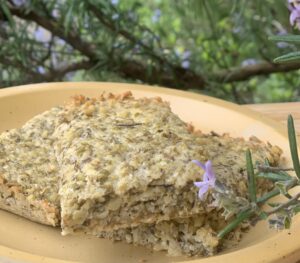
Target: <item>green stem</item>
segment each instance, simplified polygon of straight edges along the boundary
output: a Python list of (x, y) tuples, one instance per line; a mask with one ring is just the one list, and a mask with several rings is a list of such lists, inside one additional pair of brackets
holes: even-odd
[[(262, 204), (264, 203), (273, 197), (274, 197), (280, 194), (280, 193), (279, 189), (276, 188), (257, 199), (257, 204)], [(298, 185), (298, 181), (294, 176), (287, 184), (287, 190), (288, 190)]]
[(217, 237), (221, 239), (223, 238), (230, 232), (234, 229), (242, 222), (252, 216), (254, 212), (250, 209), (248, 209), (238, 214), (236, 218), (232, 221), (223, 229), (217, 234)]
[(267, 212), (266, 211), (267, 216), (274, 214), (282, 209), (286, 208), (290, 205), (295, 204), (293, 203), (297, 202), (300, 197), (300, 192), (299, 192), (288, 201), (287, 202), (282, 204), (275, 208)]
[(272, 190), (272, 191), (265, 194), (259, 198), (258, 198), (257, 202), (258, 204), (262, 204), (265, 203), (265, 202), (273, 197), (277, 196), (279, 193), (280, 195), (280, 193), (279, 189), (276, 189)]
[(256, 182), (255, 178), (253, 165), (251, 153), (249, 149), (246, 152), (247, 173), (248, 177), (248, 187), (250, 199), (251, 202), (256, 203), (256, 198), (257, 200), (256, 193)]
[(298, 154), (297, 143), (296, 135), (295, 131), (293, 118), (292, 115), (289, 115), (288, 118), (288, 133), (290, 149), (292, 159), (295, 172), (298, 178), (300, 179), (300, 166)]

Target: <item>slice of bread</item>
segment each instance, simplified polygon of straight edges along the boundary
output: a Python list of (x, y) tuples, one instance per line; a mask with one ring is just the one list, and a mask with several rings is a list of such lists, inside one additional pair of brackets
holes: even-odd
[[(159, 221), (177, 218), (186, 218), (194, 215), (207, 213), (207, 203), (199, 200), (194, 182), (200, 179), (204, 171), (191, 162), (195, 159), (204, 162), (214, 156), (219, 166), (215, 164), (219, 180), (241, 196), (246, 197), (247, 193), (247, 177), (245, 173), (245, 157), (244, 153), (248, 147), (254, 149), (259, 157), (258, 161), (263, 162), (265, 157), (269, 157), (271, 163), (279, 158), (281, 153), (279, 149), (253, 140), (247, 143), (240, 139), (223, 138), (224, 143), (216, 136), (205, 137), (197, 135), (191, 131), (191, 127), (182, 121), (171, 110), (168, 104), (159, 98), (149, 99), (134, 99), (130, 92), (120, 96), (108, 95), (97, 100), (78, 97), (69, 105), (64, 113), (67, 121), (58, 126), (54, 133), (57, 140), (54, 145), (57, 158), (60, 165), (61, 181), (60, 187), (62, 226), (63, 234), (82, 232), (96, 235), (102, 231), (110, 231), (121, 228), (134, 227), (144, 223), (150, 224)], [(234, 174), (226, 173), (227, 166), (235, 169)]]
[[(123, 241), (137, 245), (147, 246), (153, 250), (166, 250), (171, 256), (185, 255), (189, 256), (200, 255), (214, 255), (222, 246), (230, 246), (237, 243), (241, 237), (242, 232), (240, 227), (227, 236), (221, 243), (216, 236), (216, 233), (222, 229), (228, 223), (224, 217), (222, 210), (211, 208), (207, 213), (181, 219), (175, 219), (168, 221), (161, 221), (155, 224), (142, 224), (133, 228), (120, 229), (113, 231), (99, 233), (100, 237), (108, 238), (117, 241)], [(267, 157), (271, 165), (278, 165), (282, 151), (278, 147), (265, 144), (254, 137), (247, 141), (241, 138), (233, 138), (226, 134), (222, 136), (202, 134), (198, 132), (199, 136), (207, 141), (209, 157), (213, 164), (215, 173), (219, 181), (227, 185), (232, 186), (232, 190), (239, 196), (247, 198), (247, 177), (245, 169), (246, 165), (245, 158), (245, 153), (246, 149), (250, 149), (252, 153), (253, 161), (263, 163)], [(258, 195), (262, 194), (267, 190), (273, 187), (269, 181), (262, 180), (258, 180)], [(213, 201), (208, 197), (209, 200)]]
[(189, 131), (189, 126), (170, 110), (170, 106), (159, 98), (147, 99), (134, 99), (130, 92), (122, 96), (108, 95), (99, 99), (89, 99), (78, 96), (65, 112), (65, 118), (70, 120), (57, 127), (54, 136), (59, 139), (55, 142), (55, 150), (60, 167), (61, 181), (60, 187), (62, 226), (64, 234), (80, 232), (88, 233), (97, 235), (101, 231), (109, 231), (115, 229), (139, 225), (141, 223), (151, 223), (161, 220), (184, 217), (205, 212), (205, 204), (199, 201), (197, 195), (197, 189), (192, 182), (200, 178), (203, 172), (191, 162), (194, 158), (201, 161), (207, 160), (205, 140)]
[(26, 123), (23, 127), (5, 132), (0, 135), (0, 208), (4, 209), (30, 219), (37, 222), (54, 226), (59, 225), (60, 218), (59, 209), (58, 184), (58, 168), (53, 149), (53, 143), (55, 139), (52, 136), (54, 130), (59, 121), (58, 114), (64, 110), (60, 107), (56, 107), (35, 117)]

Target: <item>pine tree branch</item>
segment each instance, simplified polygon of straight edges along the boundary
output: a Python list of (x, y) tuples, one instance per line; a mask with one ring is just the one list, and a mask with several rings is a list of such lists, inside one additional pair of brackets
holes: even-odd
[(230, 70), (219, 72), (211, 75), (211, 79), (215, 81), (223, 83), (227, 83), (239, 81), (243, 81), (247, 80), (252, 77), (262, 75), (267, 75), (271, 74), (276, 73), (288, 72), (300, 69), (300, 62), (284, 64), (275, 64), (266, 62), (262, 62), (255, 65), (251, 65), (243, 67), (230, 69)]
[(39, 78), (40, 74), (32, 70), (28, 67), (26, 67), (19, 62), (14, 61), (10, 59), (4, 57), (0, 57), (0, 65), (1, 63), (4, 67), (2, 68), (5, 68), (9, 66), (12, 67), (16, 68), (22, 72), (25, 73), (34, 78)]
[(77, 63), (66, 65), (59, 67), (46, 73), (39, 73), (32, 70), (28, 67), (23, 66), (20, 62), (15, 62), (6, 58), (1, 57), (0, 60), (0, 64), (3, 64), (5, 67), (10, 66), (18, 69), (22, 72), (28, 75), (26, 81), (29, 83), (33, 83), (44, 82), (46, 81), (51, 82), (59, 80), (62, 80), (64, 76), (68, 73), (73, 72), (79, 70), (89, 70), (92, 66), (93, 68), (93, 63), (89, 61), (85, 60)]
[(57, 80), (62, 80), (64, 76), (68, 73), (73, 72), (79, 70), (87, 70), (91, 69), (94, 65), (93, 62), (85, 60), (80, 62), (67, 65), (59, 67), (47, 73), (43, 74), (41, 74), (44, 81), (49, 81), (49, 82)]

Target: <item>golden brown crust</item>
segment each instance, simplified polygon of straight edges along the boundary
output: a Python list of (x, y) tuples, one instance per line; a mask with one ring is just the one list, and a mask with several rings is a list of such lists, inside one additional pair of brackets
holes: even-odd
[(165, 101), (160, 97), (155, 97), (149, 98), (145, 97), (137, 99), (134, 97), (131, 91), (126, 91), (124, 92), (119, 94), (115, 94), (107, 92), (103, 92), (98, 98), (90, 98), (83, 95), (78, 95), (72, 96), (70, 101), (66, 102), (65, 105), (67, 110), (71, 110), (75, 108), (77, 108), (83, 105), (83, 108), (87, 108), (92, 105), (94, 105), (98, 102), (106, 102), (104, 101), (119, 102), (129, 100), (137, 100), (141, 101), (146, 104), (155, 103), (161, 104), (169, 107), (169, 103)]

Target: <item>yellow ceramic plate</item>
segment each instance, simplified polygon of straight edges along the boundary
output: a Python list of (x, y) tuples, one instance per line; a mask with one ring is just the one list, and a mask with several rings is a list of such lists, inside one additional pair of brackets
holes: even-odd
[[(106, 263), (173, 262), (215, 263), (234, 262), (246, 263), (273, 262), (295, 262), (300, 256), (300, 231), (300, 220), (295, 220), (290, 231), (275, 232), (268, 229), (265, 223), (260, 223), (244, 236), (242, 241), (236, 248), (214, 257), (198, 259), (169, 257), (160, 252), (152, 253), (146, 249), (86, 236), (78, 237), (69, 236), (61, 237), (59, 229), (41, 225), (0, 210), (0, 262), (63, 262), (70, 261)], [(0, 131), (20, 126), (33, 116), (46, 110), (55, 105), (59, 105), (75, 94), (82, 94), (90, 96), (98, 96), (102, 91), (121, 92), (131, 90), (136, 97), (147, 96), (159, 96), (170, 102), (172, 108), (184, 121), (192, 123), (198, 128), (206, 132), (213, 130), (219, 133), (229, 132), (233, 136), (247, 137), (254, 135), (265, 141), (269, 141), (281, 147), (284, 151), (284, 155), (289, 159), (288, 143), (284, 127), (251, 111), (233, 104), (209, 97), (186, 92), (162, 88), (128, 84), (83, 82), (79, 83), (58, 83), (31, 85), (0, 90)]]

